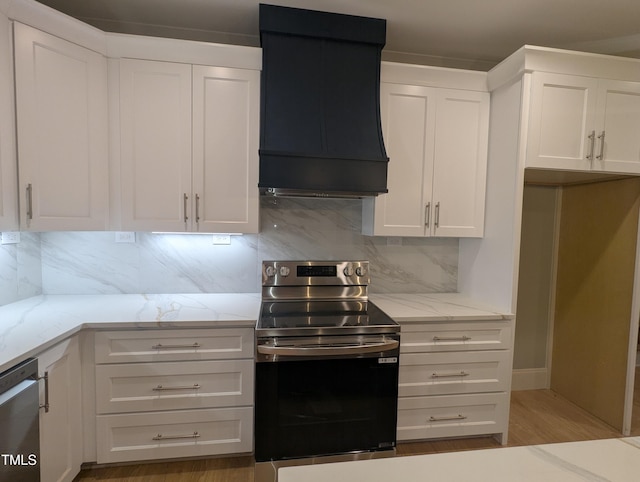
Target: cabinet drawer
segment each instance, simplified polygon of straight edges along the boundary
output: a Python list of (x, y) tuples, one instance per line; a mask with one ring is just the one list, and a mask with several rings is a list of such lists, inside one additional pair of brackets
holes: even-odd
[(495, 351), (436, 353), (413, 353), (403, 354), (400, 358), (399, 381), (399, 396), (443, 395), (450, 394), (484, 392), (498, 392), (507, 390), (510, 373), (510, 350)]
[(491, 394), (417, 397), (399, 399), (398, 411), (397, 434), (398, 440), (414, 440), (447, 437), (455, 437), (498, 433), (506, 431), (508, 420), (507, 412), (509, 400), (507, 392)]
[(254, 364), (253, 360), (226, 360), (221, 361), (148, 363), (107, 365), (96, 365), (96, 396), (97, 414), (125, 412), (240, 406), (253, 405)]
[(254, 350), (253, 328), (234, 328), (222, 329), (116, 331), (112, 332), (96, 332), (95, 337), (95, 360), (97, 364), (104, 363), (119, 363), (157, 361), (202, 360), (252, 358)]
[(510, 349), (512, 342), (512, 322), (505, 321), (497, 322), (475, 322), (459, 323), (455, 322), (435, 323), (402, 323), (401, 353), (437, 352), (454, 351)]
[(180, 411), (176, 412), (154, 412), (142, 414), (102, 415), (97, 417), (97, 463), (106, 463), (182, 457), (204, 456), (252, 452), (253, 414), (253, 407)]

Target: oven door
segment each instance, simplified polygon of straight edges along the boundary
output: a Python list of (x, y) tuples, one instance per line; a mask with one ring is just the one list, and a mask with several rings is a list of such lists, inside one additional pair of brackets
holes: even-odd
[(259, 462), (355, 452), (387, 450), (396, 447), (396, 434), (398, 379), (398, 335), (386, 335), (367, 339), (363, 337), (320, 337), (289, 343), (276, 340), (259, 341), (256, 369), (255, 418), (255, 459)]

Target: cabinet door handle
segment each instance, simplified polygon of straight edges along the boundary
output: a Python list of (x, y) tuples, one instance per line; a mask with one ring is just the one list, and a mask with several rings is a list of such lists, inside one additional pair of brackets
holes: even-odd
[(33, 208), (32, 189), (32, 185), (33, 184), (29, 183), (26, 188), (27, 206), (27, 210), (26, 217), (27, 215), (27, 220), (31, 221), (33, 218)]
[(435, 206), (435, 216), (434, 227), (437, 228), (439, 227), (439, 223), (440, 207), (440, 202), (437, 202)]
[(46, 414), (47, 412), (48, 414), (50, 408), (49, 401), (49, 380), (48, 371), (45, 371), (43, 376), (42, 377), (38, 377), (38, 380), (44, 380), (44, 404), (39, 406), (39, 408), (44, 408)]
[(197, 383), (191, 386), (183, 386), (165, 387), (161, 385), (157, 385), (157, 386), (151, 389), (154, 391), (162, 391), (183, 390), (198, 390), (202, 387)]
[(179, 435), (167, 436), (160, 434), (156, 435), (151, 439), (157, 441), (160, 440), (165, 440), (186, 439), (199, 438), (200, 434), (198, 432), (194, 432), (191, 434)]
[(597, 137), (600, 141), (600, 150), (599, 155), (595, 157), (599, 160), (603, 160), (604, 156), (605, 138), (605, 131), (601, 131), (603, 132)]
[(436, 417), (430, 416), (429, 418), (429, 422), (451, 421), (456, 420), (463, 420), (468, 418), (469, 417), (460, 414), (456, 416), (440, 417)]
[(195, 203), (195, 220), (198, 225), (200, 219), (199, 208), (200, 198), (199, 194), (196, 193)]
[(444, 337), (434, 336), (432, 340), (436, 342), (441, 341), (466, 341), (471, 340), (471, 337), (469, 337), (465, 335), (458, 337)]
[(157, 344), (152, 346), (152, 349), (156, 350), (167, 349), (197, 349), (202, 347), (203, 346), (196, 342), (192, 344), (180, 345), (169, 345)]
[(595, 145), (595, 130), (594, 130), (588, 135), (588, 139), (590, 140), (590, 146), (588, 155), (585, 157), (589, 160), (593, 160), (594, 151)]
[(428, 202), (425, 207), (425, 226), (428, 227), (429, 227), (430, 221), (430, 212), (431, 202)]
[(188, 221), (188, 196), (185, 192), (183, 195), (183, 207), (184, 223), (186, 224)]
[(462, 372), (447, 374), (443, 374), (433, 373), (430, 378), (449, 378), (466, 377), (470, 375), (468, 372), (460, 371)]

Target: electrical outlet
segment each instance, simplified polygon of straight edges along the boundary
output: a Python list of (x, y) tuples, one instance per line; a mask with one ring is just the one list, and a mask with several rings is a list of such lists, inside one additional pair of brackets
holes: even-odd
[(1, 237), (1, 243), (2, 245), (9, 244), (18, 244), (20, 241), (20, 232), (16, 231), (14, 232), (2, 232)]
[(231, 236), (227, 234), (214, 234), (213, 236), (212, 243), (215, 245), (230, 245)]
[(116, 232), (115, 235), (115, 242), (118, 243), (136, 243), (135, 232)]

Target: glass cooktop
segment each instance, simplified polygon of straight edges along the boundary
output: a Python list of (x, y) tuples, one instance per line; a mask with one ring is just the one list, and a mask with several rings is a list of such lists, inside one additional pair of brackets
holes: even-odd
[(274, 336), (328, 334), (342, 334), (395, 333), (400, 331), (399, 325), (385, 313), (370, 301), (360, 301), (342, 300), (340, 301), (263, 301), (261, 308), (261, 314), (256, 327), (256, 336)]

